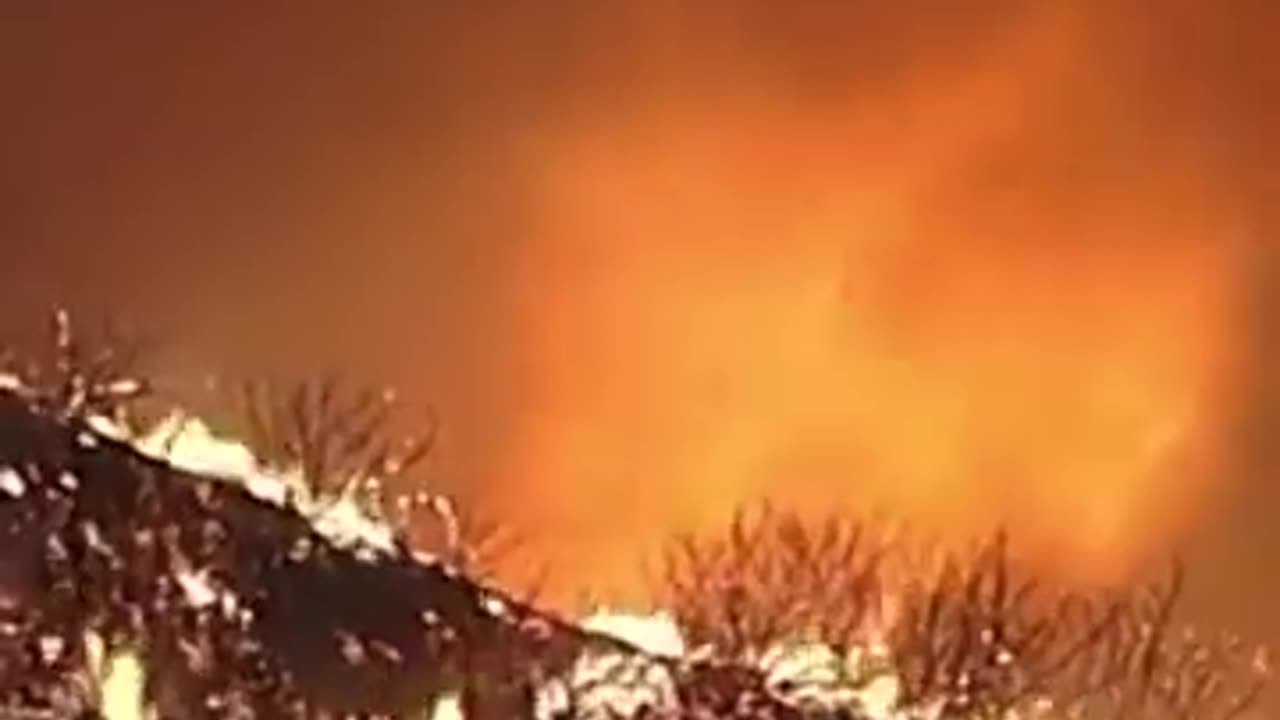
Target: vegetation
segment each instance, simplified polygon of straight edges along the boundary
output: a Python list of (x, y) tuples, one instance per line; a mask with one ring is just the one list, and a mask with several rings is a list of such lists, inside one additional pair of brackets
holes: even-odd
[[(1235, 720), (1255, 706), (1270, 674), (1263, 651), (1226, 635), (1209, 633), (1188, 624), (1179, 612), (1185, 576), (1176, 563), (1165, 578), (1116, 591), (1086, 593), (1049, 587), (1016, 562), (1007, 536), (1000, 531), (967, 552), (940, 552), (924, 563), (906, 540), (838, 516), (816, 524), (767, 506), (757, 513), (740, 512), (722, 535), (681, 538), (667, 555), (662, 592), (688, 637), (713, 656), (740, 663), (768, 656), (768, 651), (792, 640), (820, 647), (846, 686), (864, 688), (883, 676), (892, 678), (896, 710), (941, 720), (976, 718), (1101, 718), (1109, 720)], [(848, 663), (851, 653), (878, 655), (872, 662)]]
[(10, 346), (0, 350), (0, 371), (8, 380), (9, 390), (22, 394), (35, 408), (62, 418), (95, 417), (108, 418), (122, 425), (132, 425), (143, 401), (152, 396), (153, 387), (140, 374), (140, 365), (146, 346), (138, 337), (125, 331), (111, 321), (104, 321), (96, 334), (76, 329), (68, 312), (60, 310), (53, 313), (48, 340), (25, 350)]
[[(129, 443), (143, 428), (141, 403), (155, 401), (151, 385), (137, 376), (139, 350), (110, 331), (87, 343), (59, 312), (49, 345), (37, 353), (6, 352), (0, 413), (0, 717), (97, 718), (102, 708), (94, 651), (140, 656), (149, 672), (146, 696), (160, 718), (311, 718), (420, 716), (429, 701), (453, 691), (470, 718), (648, 719), (783, 718), (798, 720), (1242, 720), (1257, 704), (1269, 673), (1263, 654), (1235, 638), (1192, 627), (1180, 611), (1184, 569), (1129, 587), (1088, 593), (1045, 583), (1020, 562), (1007, 535), (998, 532), (965, 550), (921, 550), (906, 535), (843, 515), (814, 520), (767, 505), (740, 511), (722, 533), (676, 539), (666, 555), (657, 593), (676, 620), (687, 651), (667, 657), (576, 626), (476, 580), (510, 537), (422, 490), (421, 466), (434, 443), (436, 424), (429, 418), (426, 433), (395, 438), (394, 396), (325, 379), (291, 384), (245, 383), (234, 398), (261, 466), (302, 479), (302, 491), (321, 504), (353, 501), (392, 526), (397, 548), (385, 552), (336, 546), (288, 502), (279, 507), (237, 487), (144, 458)], [(409, 551), (424, 521), (442, 529), (433, 557)]]

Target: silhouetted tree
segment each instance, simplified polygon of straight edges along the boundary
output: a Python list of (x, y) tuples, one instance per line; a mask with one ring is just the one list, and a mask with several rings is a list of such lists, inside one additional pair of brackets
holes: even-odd
[(664, 554), (659, 592), (663, 605), (673, 612), (690, 645), (708, 647), (718, 656), (739, 660), (753, 660), (786, 639), (811, 638), (845, 649), (861, 641), (863, 632), (882, 619), (884, 592), (882, 566), (892, 547), (886, 536), (867, 525), (834, 515), (815, 524), (765, 503), (753, 510), (739, 509), (722, 534), (711, 536), (688, 535), (677, 539)]
[[(251, 382), (237, 395), (255, 451), (266, 465), (297, 470), (317, 498), (355, 495), (403, 528), (424, 511), (444, 530), (439, 563), (404, 552), (368, 555), (328, 542), (295, 508), (263, 502), (240, 487), (171, 468), (102, 433), (101, 418), (129, 432), (152, 387), (136, 375), (140, 346), (114, 330), (91, 342), (80, 337), (65, 313), (57, 313), (48, 347), (25, 354), (7, 352), (0, 367), (0, 698), (0, 717), (96, 718), (99, 704), (87, 637), (141, 654), (149, 666), (148, 696), (162, 719), (405, 717), (445, 689), (459, 690), (472, 720), (531, 718), (537, 685), (571, 678), (574, 664), (593, 653), (628, 658), (587, 687), (566, 687), (569, 698), (638, 681), (634, 668), (658, 669), (670, 679), (674, 706), (646, 705), (630, 715), (570, 702), (557, 718), (866, 720), (858, 703), (807, 703), (770, 675), (769, 653), (790, 643), (821, 645), (853, 687), (892, 675), (900, 711), (942, 720), (1240, 720), (1256, 703), (1269, 675), (1265, 656), (1238, 639), (1194, 629), (1180, 616), (1183, 570), (1176, 564), (1166, 579), (1113, 592), (1076, 592), (1047, 586), (1019, 562), (1002, 532), (964, 551), (928, 553), (925, 565), (908, 564), (913, 548), (883, 527), (838, 515), (815, 521), (768, 506), (739, 511), (721, 534), (679, 537), (664, 557), (660, 592), (694, 650), (681, 658), (654, 657), (618, 640), (584, 631), (468, 577), (506, 547), (502, 528), (425, 491), (401, 492), (434, 444), (434, 420), (424, 434), (395, 439), (392, 395), (365, 389), (349, 390), (334, 378), (282, 387)], [(854, 655), (879, 658), (850, 670)]]
[(1080, 592), (1046, 585), (1012, 555), (1008, 536), (1001, 531), (965, 551), (916, 552), (901, 538), (875, 533), (868, 524), (837, 518), (814, 522), (767, 507), (755, 514), (740, 511), (720, 535), (681, 537), (667, 553), (661, 590), (689, 640), (736, 664), (758, 664), (770, 649), (792, 643), (821, 645), (831, 651), (832, 663), (845, 671), (850, 651), (879, 653), (882, 659), (841, 679), (855, 689), (879, 677), (892, 676), (896, 683), (896, 705), (901, 711), (944, 720), (1062, 718), (1089, 720), (1234, 720), (1254, 706), (1269, 676), (1262, 654), (1231, 637), (1205, 634), (1177, 620), (1183, 573), (1178, 565), (1167, 579), (1112, 591)]
[[(900, 704), (906, 707), (933, 707), (940, 719), (1034, 717), (1066, 689), (1061, 682), (1072, 670), (1095, 661), (1098, 650), (1116, 636), (1123, 611), (1122, 599), (1068, 592), (1052, 592), (1019, 566), (1010, 554), (1007, 536), (1001, 531), (969, 553), (945, 552), (935, 571), (907, 578), (896, 590), (898, 610), (886, 633), (890, 664), (900, 681)], [(1105, 688), (1121, 679), (1106, 672), (1093, 678), (1096, 685), (1075, 687), (1073, 692), (1084, 693)]]
[(45, 412), (64, 418), (102, 417), (126, 426), (133, 420), (138, 403), (152, 394), (152, 386), (141, 374), (140, 363), (148, 347), (139, 336), (125, 331), (116, 323), (106, 319), (95, 334), (74, 326), (69, 312), (59, 309), (53, 313), (47, 339), (33, 347), (21, 348), (10, 345), (0, 352), (0, 373), (8, 378), (8, 389), (21, 395), (34, 406)]
[(397, 527), (403, 537), (411, 537), (413, 524), (428, 521), (435, 526), (437, 542), (428, 549), (456, 566), (474, 574), (488, 571), (515, 542), (514, 534), (502, 524), (424, 488), (426, 480), (419, 472), (436, 442), (438, 425), (433, 413), (427, 412), (424, 431), (397, 436), (395, 429), (399, 404), (394, 392), (344, 384), (336, 375), (320, 379), (283, 383), (249, 381), (238, 387), (237, 406), (247, 428), (246, 441), (264, 463), (282, 470), (298, 472), (312, 495), (320, 499), (353, 495), (367, 511)]
[(1060, 695), (1060, 707), (1069, 718), (1113, 720), (1235, 720), (1246, 716), (1255, 708), (1272, 675), (1266, 648), (1249, 644), (1229, 633), (1198, 628), (1181, 617), (1179, 606), (1184, 587), (1184, 569), (1176, 562), (1164, 579), (1134, 589), (1125, 598), (1111, 631), (1082, 655), (1063, 685), (1069, 690)]

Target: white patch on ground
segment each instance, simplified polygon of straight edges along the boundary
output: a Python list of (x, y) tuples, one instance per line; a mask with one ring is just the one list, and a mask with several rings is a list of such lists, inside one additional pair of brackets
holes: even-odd
[(42, 662), (47, 665), (52, 665), (60, 659), (65, 649), (66, 642), (61, 637), (54, 635), (43, 635), (38, 642), (38, 648)]
[(151, 716), (147, 711), (144, 698), (145, 670), (139, 656), (130, 652), (116, 652), (105, 658), (101, 679), (101, 712), (104, 720), (146, 720)]
[(583, 629), (612, 636), (635, 646), (650, 655), (619, 653), (587, 653), (578, 659), (566, 678), (541, 688), (537, 698), (536, 716), (540, 718), (549, 718), (571, 705), (579, 709), (579, 716), (589, 720), (632, 716), (645, 706), (658, 711), (673, 710), (677, 704), (674, 681), (666, 667), (651, 656), (677, 657), (683, 653), (684, 643), (672, 617), (664, 613), (649, 615), (597, 610), (580, 622)]
[(856, 648), (846, 657), (841, 657), (828, 646), (817, 643), (784, 643), (771, 649), (761, 658), (760, 666), (766, 673), (766, 683), (777, 696), (799, 706), (831, 709), (857, 707), (864, 717), (874, 720), (903, 720), (918, 718), (925, 720), (931, 717), (929, 710), (916, 710), (913, 716), (896, 707), (901, 691), (899, 678), (892, 672), (886, 648), (878, 645)]
[(651, 654), (672, 657), (682, 656), (685, 652), (685, 644), (678, 626), (673, 616), (665, 611), (649, 615), (598, 609), (582, 619), (580, 624), (586, 630), (612, 636), (629, 643)]
[(296, 503), (298, 511), (309, 519), (315, 530), (337, 546), (347, 548), (361, 546), (370, 547), (388, 553), (396, 552), (395, 532), (389, 525), (368, 515), (353, 495), (345, 493), (337, 497), (314, 500), (300, 494)]
[[(896, 676), (889, 674), (885, 674), (876, 677), (859, 689), (858, 697), (869, 717), (890, 719), (904, 716), (895, 708), (901, 691), (900, 682)], [(937, 710), (925, 712), (924, 718), (931, 717)]]
[(449, 693), (437, 699), (426, 716), (426, 720), (465, 720), (465, 716), (463, 712), (460, 697), (455, 693)]
[(300, 472), (293, 470), (281, 471), (263, 466), (247, 446), (235, 440), (219, 436), (203, 420), (174, 412), (134, 442), (135, 447), (144, 454), (185, 471), (239, 485), (257, 499), (282, 507), (290, 507), (308, 519), (315, 530), (340, 548), (367, 547), (386, 554), (396, 552), (395, 532), (389, 524), (368, 514), (351, 491), (331, 497), (315, 498), (309, 492)]
[(110, 418), (99, 415), (93, 415), (86, 418), (86, 424), (95, 432), (105, 437), (118, 441), (125, 441), (129, 439), (130, 435), (128, 430)]
[(833, 708), (860, 702), (856, 693), (856, 688), (845, 661), (830, 648), (819, 643), (793, 643), (774, 647), (764, 654), (759, 664), (766, 674), (766, 685), (778, 696), (799, 705)]
[(81, 531), (89, 548), (107, 557), (118, 557), (114, 548), (104, 539), (98, 526), (93, 520), (84, 520), (81, 525)]
[(674, 681), (666, 667), (646, 655), (611, 653), (588, 653), (577, 660), (567, 678), (540, 688), (535, 701), (535, 717), (551, 719), (571, 706), (579, 710), (575, 716), (587, 720), (606, 720), (619, 717), (634, 717), (645, 707), (662, 712), (673, 710), (678, 706)]
[(6, 467), (0, 470), (0, 491), (14, 498), (20, 498), (25, 494), (26, 488), (26, 483), (20, 474), (14, 468)]
[(289, 478), (274, 476), (265, 471), (249, 448), (239, 442), (218, 436), (203, 420), (174, 412), (134, 442), (135, 447), (144, 454), (185, 471), (239, 484), (257, 498), (280, 506), (287, 505), (291, 486), (295, 483)]
[(218, 594), (209, 584), (207, 576), (203, 573), (187, 571), (175, 572), (175, 577), (188, 603), (195, 608), (207, 607), (218, 601)]
[(482, 605), (489, 614), (495, 617), (504, 617), (509, 613), (505, 603), (497, 597), (492, 595), (485, 595), (482, 601)]
[[(876, 643), (857, 650), (842, 658), (828, 647), (817, 643), (795, 642), (778, 645), (763, 654), (758, 663), (770, 688), (780, 698), (799, 707), (832, 709), (849, 708), (870, 720), (926, 720), (934, 716), (930, 708), (918, 709), (915, 715), (895, 707), (902, 688), (890, 666), (886, 648)], [(674, 685), (665, 668), (649, 660), (617, 654), (595, 654), (579, 660), (562, 686), (546, 685), (539, 696), (539, 717), (548, 717), (568, 705), (567, 688), (576, 689), (575, 700), (587, 718), (607, 718), (618, 712), (625, 716), (645, 704), (659, 710), (675, 707)], [(645, 614), (598, 609), (580, 621), (583, 628), (623, 640), (654, 656), (673, 658), (685, 657), (688, 651), (675, 619), (668, 613)]]

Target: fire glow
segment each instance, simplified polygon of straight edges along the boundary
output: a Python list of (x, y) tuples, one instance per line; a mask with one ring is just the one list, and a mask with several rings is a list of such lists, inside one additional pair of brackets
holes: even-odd
[[(183, 412), (176, 412), (136, 438), (107, 418), (95, 417), (91, 423), (99, 433), (132, 443), (140, 452), (178, 467), (241, 486), (262, 501), (289, 507), (303, 515), (321, 535), (338, 545), (358, 545), (390, 551), (384, 540), (395, 531), (346, 495), (325, 500), (308, 496), (297, 469), (273, 469), (260, 464), (249, 447), (235, 440), (214, 434), (206, 423)], [(678, 702), (669, 668), (655, 662), (656, 657), (674, 661), (689, 653), (673, 615), (665, 613), (645, 615), (598, 608), (582, 620), (582, 628), (629, 642), (643, 654), (606, 653), (598, 656), (587, 652), (576, 660), (565, 685), (547, 682), (537, 688), (536, 717), (556, 717), (571, 706), (584, 717), (629, 717), (647, 712), (641, 708), (673, 710)], [(775, 687), (823, 688), (803, 701), (811, 703), (852, 703), (879, 719), (904, 717), (894, 706), (899, 681), (892, 672), (876, 677), (864, 688), (848, 682), (837, 670), (875, 648), (857, 648), (850, 658), (839, 657), (817, 645), (790, 641), (772, 648), (759, 663)], [(144, 720), (155, 716), (148, 697), (146, 656), (126, 647), (108, 652), (99, 636), (91, 632), (85, 638), (90, 683), (105, 720)], [(174, 576), (186, 602), (196, 607), (235, 601), (234, 596), (212, 589), (203, 571)], [(423, 713), (434, 720), (458, 720), (464, 717), (457, 690), (442, 693)], [(336, 505), (346, 507), (346, 512), (331, 512)], [(568, 687), (576, 694), (569, 706)]]
[[(607, 115), (549, 138), (540, 159), (544, 234), (527, 243), (517, 262), (528, 374), (523, 423), (502, 490), (507, 512), (533, 527), (531, 554), (556, 569), (558, 584), (635, 598), (644, 594), (637, 560), (675, 532), (715, 529), (737, 505), (764, 497), (802, 508), (889, 512), (947, 539), (977, 534), (1004, 522), (1050, 565), (1084, 580), (1110, 579), (1167, 545), (1209, 487), (1229, 353), (1240, 249), (1228, 199), (1208, 181), (1204, 159), (1173, 144), (1139, 140), (1139, 126), (1113, 123), (1110, 100), (1094, 97), (1081, 27), (1055, 13), (1043, 13), (963, 64), (914, 72), (892, 93), (820, 112), (735, 96), (702, 102), (677, 92), (657, 97), (647, 110)], [(1078, 97), (1084, 117), (1105, 125), (1116, 155), (1073, 157), (1072, 144), (1096, 143), (1099, 129), (1056, 117), (1064, 97)], [(1008, 181), (984, 177), (1007, 163)]]

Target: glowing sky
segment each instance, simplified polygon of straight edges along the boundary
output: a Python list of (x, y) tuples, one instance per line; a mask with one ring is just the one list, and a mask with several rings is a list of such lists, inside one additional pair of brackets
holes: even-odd
[(786, 8), (776, 3), (567, 3), (425, 9), (415, 3), (356, 15), (246, 8), (207, 15), (172, 5), (133, 17), (103, 11), (1, 10), (0, 79), (8, 108), (0, 119), (0, 220), (5, 253), (0, 294), (7, 320), (21, 323), (54, 302), (110, 308), (170, 341), (157, 366), (176, 391), (192, 391), (206, 372), (333, 369), (398, 384), (412, 401), (434, 404), (447, 425), (434, 473), (440, 482), (514, 520), (528, 536), (527, 554), (552, 563), (559, 593), (584, 585), (634, 592), (641, 582), (636, 559), (673, 530), (714, 526), (737, 501), (768, 493), (807, 507), (881, 505), (953, 534), (1005, 519), (1057, 565), (1104, 576), (1183, 536), (1206, 538), (1197, 555), (1232, 578), (1205, 591), (1207, 608), (1265, 628), (1280, 573), (1268, 551), (1275, 457), (1267, 433), (1280, 396), (1272, 380), (1280, 273), (1263, 252), (1275, 228), (1277, 59), (1267, 30), (1280, 22), (1267, 2), (955, 3), (913, 1)]

